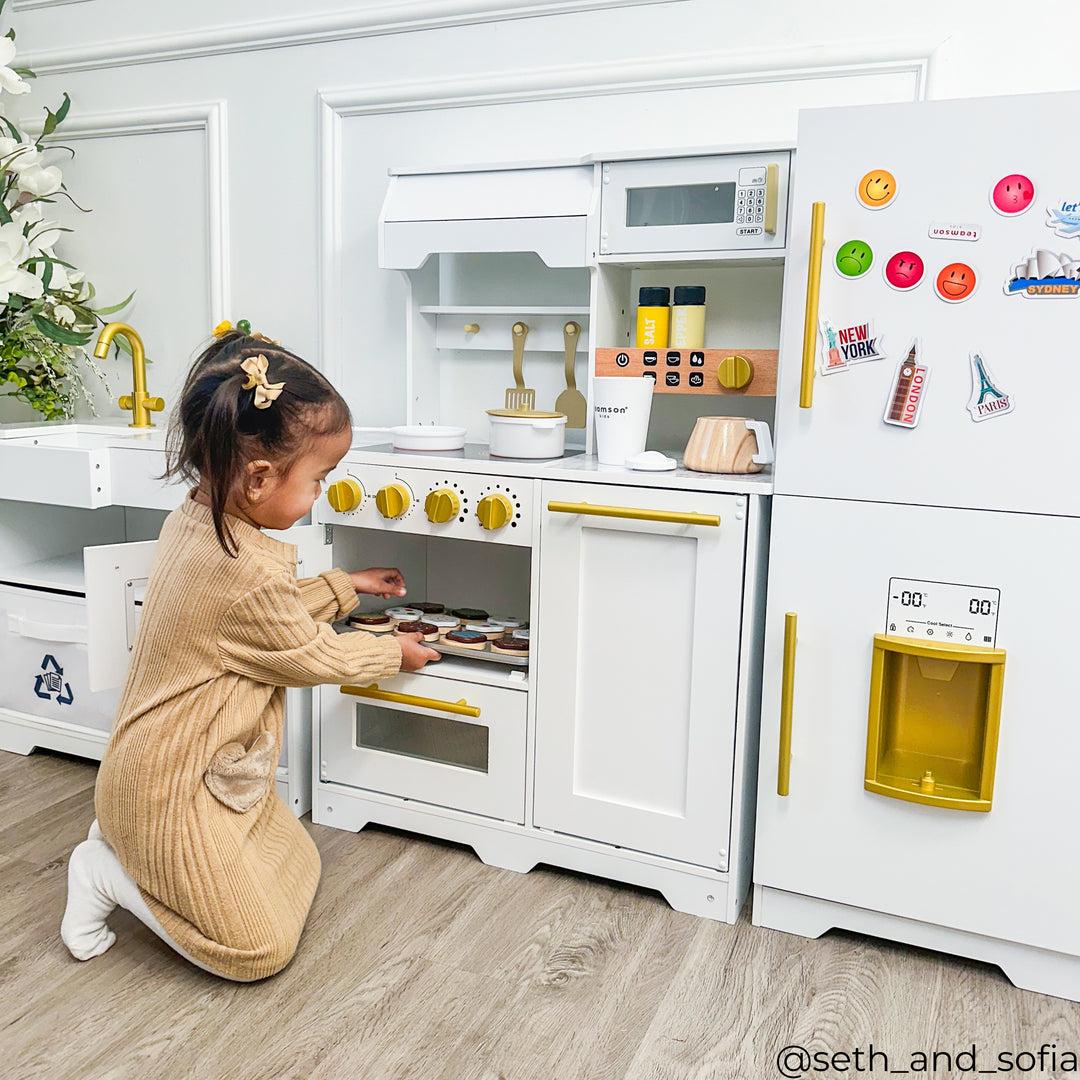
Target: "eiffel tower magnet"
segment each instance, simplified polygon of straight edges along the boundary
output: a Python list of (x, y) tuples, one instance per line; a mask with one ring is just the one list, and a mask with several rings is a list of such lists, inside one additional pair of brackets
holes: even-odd
[(1006, 414), (1013, 410), (1014, 404), (1012, 396), (1003, 392), (996, 384), (985, 362), (977, 352), (971, 352), (969, 356), (972, 381), (972, 392), (966, 407), (976, 423), (992, 417)]

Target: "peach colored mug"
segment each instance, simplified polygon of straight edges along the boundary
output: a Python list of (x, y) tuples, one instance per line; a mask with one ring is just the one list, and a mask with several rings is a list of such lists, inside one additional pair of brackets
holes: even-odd
[(739, 417), (708, 417), (699, 417), (684, 452), (684, 467), (691, 470), (718, 473), (757, 473), (773, 461), (773, 450), (768, 423)]

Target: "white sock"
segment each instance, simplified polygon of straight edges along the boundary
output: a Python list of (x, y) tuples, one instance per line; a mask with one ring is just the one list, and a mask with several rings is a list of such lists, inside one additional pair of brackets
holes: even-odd
[(90, 828), (87, 840), (76, 846), (69, 860), (67, 905), (61, 926), (61, 937), (71, 953), (77, 960), (87, 960), (106, 952), (115, 943), (115, 934), (106, 924), (107, 917), (118, 906), (132, 913), (174, 951), (202, 970), (227, 978), (192, 957), (169, 936), (144, 900), (138, 886), (126, 872), (112, 849), (105, 840), (96, 819)]

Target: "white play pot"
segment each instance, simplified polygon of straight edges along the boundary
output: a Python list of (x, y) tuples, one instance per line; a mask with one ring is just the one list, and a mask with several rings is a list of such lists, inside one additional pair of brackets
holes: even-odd
[(463, 449), (465, 442), (466, 428), (437, 425), (403, 425), (389, 428), (393, 447), (402, 450), (420, 450), (441, 451)]
[(490, 454), (495, 457), (540, 459), (561, 457), (564, 451), (564, 441), (567, 416), (561, 413), (537, 411), (488, 410)]

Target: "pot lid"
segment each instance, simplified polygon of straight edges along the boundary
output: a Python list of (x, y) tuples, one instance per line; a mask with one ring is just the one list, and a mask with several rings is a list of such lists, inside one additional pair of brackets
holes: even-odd
[(488, 416), (505, 417), (510, 417), (534, 419), (549, 419), (566, 418), (566, 414), (557, 412), (526, 410), (493, 409), (487, 411)]

